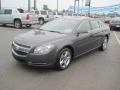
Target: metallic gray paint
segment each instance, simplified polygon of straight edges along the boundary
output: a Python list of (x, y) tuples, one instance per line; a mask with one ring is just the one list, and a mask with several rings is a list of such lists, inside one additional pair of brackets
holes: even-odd
[[(91, 30), (90, 32), (86, 33), (79, 33), (78, 35), (77, 28), (74, 31), (74, 32), (68, 34), (64, 34), (52, 32), (36, 30), (34, 31), (30, 31), (21, 35), (20, 35), (14, 39), (14, 42), (18, 43), (18, 44), (30, 46), (30, 52), (25, 56), (27, 57), (21, 57), (18, 55), (16, 55), (14, 51), (12, 53), (16, 60), (20, 61), (22, 60), (29, 65), (36, 66), (40, 65), (41, 66), (50, 66), (55, 64), (57, 57), (58, 54), (62, 48), (66, 47), (70, 47), (72, 49), (73, 53), (73, 58), (83, 54), (96, 48), (100, 47), (104, 39), (104, 38), (106, 34), (109, 38), (110, 32), (109, 28), (105, 27), (106, 28), (101, 28), (98, 30)], [(53, 50), (49, 53), (46, 55), (35, 55), (33, 54), (33, 50), (38, 46), (44, 45), (45, 44), (53, 44), (55, 46)], [(92, 20), (87, 18), (83, 19), (80, 19), (80, 23), (81, 22), (85, 20)], [(73, 17), (72, 19), (74, 19)]]

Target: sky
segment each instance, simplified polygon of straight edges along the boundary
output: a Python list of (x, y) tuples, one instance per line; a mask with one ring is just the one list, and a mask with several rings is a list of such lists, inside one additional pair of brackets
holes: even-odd
[[(18, 7), (27, 8), (27, 1), (29, 0), (1, 0), (2, 2), (2, 7), (16, 7), (17, 8)], [(91, 6), (96, 7), (107, 6), (116, 4), (120, 4), (120, 0), (91, 0)], [(57, 6), (57, 4), (56, 6), (57, 0), (37, 0), (37, 7), (38, 9), (42, 9), (43, 4), (47, 4), (49, 8), (55, 10)], [(74, 0), (59, 0), (59, 10), (68, 9), (68, 8), (70, 5), (74, 5)], [(33, 0), (31, 0), (31, 6), (33, 6)], [(81, 2), (82, 0), (80, 0), (80, 4), (81, 6)], [(82, 1), (86, 2), (85, 1), (85, 0)]]

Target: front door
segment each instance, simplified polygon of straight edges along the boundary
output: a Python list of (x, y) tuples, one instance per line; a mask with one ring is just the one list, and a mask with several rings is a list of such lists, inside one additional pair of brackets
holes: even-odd
[(93, 37), (93, 33), (90, 33), (92, 29), (90, 23), (90, 22), (91, 21), (87, 20), (82, 23), (81, 24), (79, 27), (77, 32), (79, 32), (79, 35), (76, 36), (75, 47), (76, 45), (76, 51), (75, 49), (76, 52), (77, 57), (78, 56), (87, 52), (93, 49), (94, 48), (93, 44), (94, 46), (94, 42), (95, 38)]

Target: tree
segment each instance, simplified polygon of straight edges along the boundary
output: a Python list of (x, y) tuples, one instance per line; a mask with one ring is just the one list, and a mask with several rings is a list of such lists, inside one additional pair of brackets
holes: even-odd
[(49, 10), (49, 9), (47, 5), (43, 5), (43, 10)]

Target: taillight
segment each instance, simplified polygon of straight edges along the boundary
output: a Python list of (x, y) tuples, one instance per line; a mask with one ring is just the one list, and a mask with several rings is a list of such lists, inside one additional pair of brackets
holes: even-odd
[(49, 15), (47, 15), (47, 18), (49, 18)]
[(30, 15), (27, 15), (26, 18), (26, 20), (29, 20), (30, 19)]

